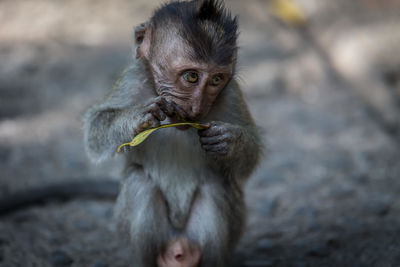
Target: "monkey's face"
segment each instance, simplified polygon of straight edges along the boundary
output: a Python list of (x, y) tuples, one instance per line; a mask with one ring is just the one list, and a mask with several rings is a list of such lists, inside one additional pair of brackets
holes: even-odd
[(162, 61), (153, 62), (152, 67), (155, 84), (157, 93), (170, 99), (182, 109), (184, 110), (187, 115), (186, 120), (195, 121), (205, 117), (209, 112), (213, 105), (217, 97), (230, 80), (232, 75), (232, 65), (221, 66), (211, 63), (196, 62), (191, 60), (189, 56), (181, 55), (176, 51), (164, 56)]
[(237, 27), (236, 18), (232, 19), (228, 13), (218, 10), (216, 6), (207, 5), (203, 8), (195, 2), (189, 2), (193, 9), (192, 15), (176, 15), (177, 10), (171, 13), (162, 13), (154, 16), (149, 24), (137, 28), (135, 33), (137, 48), (137, 57), (145, 59), (149, 64), (154, 80), (157, 93), (170, 99), (186, 113), (185, 120), (196, 121), (206, 116), (209, 112), (219, 94), (231, 79), (236, 61), (236, 51)]
[(208, 114), (214, 102), (219, 94), (223, 89), (225, 87), (231, 76), (231, 66), (218, 66), (205, 64), (201, 65), (192, 64), (181, 68), (177, 68), (175, 77), (176, 81), (176, 85), (170, 94), (174, 97), (173, 101), (181, 107), (187, 113), (189, 117), (188, 119), (195, 121), (204, 117)]

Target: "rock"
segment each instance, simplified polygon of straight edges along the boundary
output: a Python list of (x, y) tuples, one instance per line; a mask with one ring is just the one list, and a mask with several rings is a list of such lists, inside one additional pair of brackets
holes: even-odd
[(29, 211), (31, 210), (25, 210), (18, 212), (12, 215), (12, 219), (14, 223), (19, 224), (21, 224), (29, 222), (35, 221), (38, 219), (37, 215), (36, 215)]
[(276, 197), (272, 198), (266, 198), (261, 201), (256, 205), (255, 209), (259, 212), (261, 213), (261, 215), (270, 217), (275, 216), (279, 205), (279, 199)]
[(51, 252), (50, 259), (51, 265), (57, 267), (61, 267), (70, 266), (73, 262), (74, 260), (65, 252), (61, 250), (55, 250)]
[(294, 262), (289, 266), (294, 267), (307, 267), (307, 264), (305, 262), (301, 261), (296, 261), (298, 262)]
[(8, 243), (8, 241), (5, 236), (4, 237), (2, 233), (0, 233), (0, 247)]
[(338, 227), (349, 231), (363, 231), (364, 227), (364, 224), (357, 220), (352, 218), (344, 217), (346, 218), (340, 218)]
[(109, 267), (109, 266), (106, 262), (100, 261), (96, 262), (91, 266), (94, 267)]
[(354, 188), (344, 187), (340, 186), (336, 186), (331, 189), (329, 193), (329, 196), (336, 199), (339, 199), (351, 197), (355, 194), (355, 192)]
[(359, 184), (367, 184), (369, 180), (369, 176), (366, 174), (361, 173), (357, 174), (354, 174), (350, 176), (350, 178), (354, 183)]
[(5, 146), (2, 146), (0, 150), (0, 161), (3, 162), (7, 162), (7, 161), (9, 158), (11, 154), (11, 149)]
[(370, 202), (365, 205), (365, 210), (370, 213), (376, 215), (380, 217), (384, 217), (385, 216), (389, 213), (390, 209), (390, 201), (379, 201), (375, 202)]
[(274, 262), (269, 260), (248, 260), (250, 261), (246, 261), (244, 266), (247, 267), (270, 267), (275, 266)]
[(329, 256), (330, 252), (328, 247), (325, 245), (315, 245), (308, 249), (306, 253), (307, 256), (316, 257), (325, 257)]
[(243, 267), (245, 260), (247, 256), (246, 253), (240, 250), (237, 250), (233, 256), (230, 262), (229, 266), (234, 267)]
[(265, 233), (264, 232), (262, 236), (268, 238), (273, 239), (277, 239), (283, 236), (284, 232), (279, 230), (275, 230), (269, 229), (271, 230), (267, 230)]
[(313, 221), (307, 226), (307, 230), (311, 232), (315, 232), (321, 230), (322, 228), (321, 222), (320, 224), (319, 222), (315, 220)]
[(264, 170), (257, 172), (257, 173), (254, 178), (254, 182), (255, 182), (257, 187), (263, 186), (267, 186), (278, 183), (282, 182), (283, 179), (281, 174), (277, 172), (269, 170), (270, 169), (264, 169)]
[(92, 215), (98, 218), (102, 219), (106, 218), (110, 218), (112, 215), (112, 209), (110, 206), (101, 204), (102, 203), (98, 203), (94, 204), (88, 205), (88, 212)]
[(341, 243), (339, 239), (336, 237), (329, 237), (328, 239), (327, 237), (326, 244), (328, 247), (337, 249), (341, 247)]
[[(318, 211), (314, 208), (316, 207), (308, 206), (302, 206), (298, 208), (297, 208), (293, 215), (295, 217), (299, 216), (311, 218), (309, 219), (315, 219), (318, 215)], [(295, 219), (294, 217), (293, 219)]]
[(327, 168), (331, 170), (349, 171), (353, 169), (353, 166), (351, 158), (349, 154), (348, 153), (344, 153), (340, 151), (334, 151), (334, 153), (331, 153), (323, 156), (325, 157), (321, 159), (324, 163)]
[(74, 227), (79, 230), (86, 231), (91, 230), (95, 227), (93, 223), (87, 220), (79, 220), (75, 222), (74, 223)]
[(270, 252), (274, 251), (278, 249), (278, 246), (276, 242), (272, 240), (267, 238), (263, 238), (257, 242), (257, 250), (261, 252)]

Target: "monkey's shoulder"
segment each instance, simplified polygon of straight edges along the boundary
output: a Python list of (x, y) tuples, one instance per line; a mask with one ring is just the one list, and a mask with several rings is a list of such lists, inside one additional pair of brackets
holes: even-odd
[(116, 80), (112, 89), (107, 96), (107, 100), (109, 101), (113, 99), (124, 100), (123, 102), (130, 101), (130, 104), (133, 101), (139, 103), (143, 103), (147, 100), (156, 96), (155, 94), (154, 85), (149, 78), (144, 65), (137, 62), (135, 62), (130, 65), (124, 69), (119, 78)]

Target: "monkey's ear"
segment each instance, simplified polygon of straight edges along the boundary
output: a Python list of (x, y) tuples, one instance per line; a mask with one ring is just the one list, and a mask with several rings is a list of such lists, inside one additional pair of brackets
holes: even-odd
[(135, 28), (135, 36), (136, 54), (136, 58), (144, 57), (147, 59), (149, 58), (149, 54), (151, 39), (151, 29), (150, 24), (149, 22), (145, 22), (136, 27)]

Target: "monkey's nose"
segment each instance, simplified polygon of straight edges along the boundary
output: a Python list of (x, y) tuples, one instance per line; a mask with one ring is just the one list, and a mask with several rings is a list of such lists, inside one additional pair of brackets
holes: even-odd
[(193, 106), (192, 104), (190, 115), (190, 119), (194, 121), (195, 121), (201, 118), (203, 111), (201, 107), (201, 105), (198, 105), (194, 104)]

